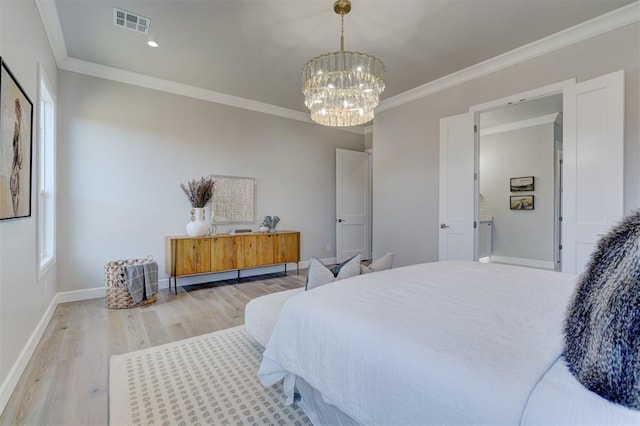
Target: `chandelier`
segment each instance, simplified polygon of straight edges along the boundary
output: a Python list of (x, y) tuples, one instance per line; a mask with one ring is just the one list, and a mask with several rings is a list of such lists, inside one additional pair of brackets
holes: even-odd
[(355, 126), (367, 123), (374, 118), (374, 110), (379, 102), (379, 96), (383, 91), (385, 87), (383, 79), (384, 69), (383, 63), (375, 57), (364, 53), (344, 51), (344, 16), (350, 12), (351, 4), (349, 0), (337, 0), (334, 4), (334, 13), (341, 15), (340, 51), (323, 54), (308, 61), (304, 66), (302, 72), (302, 90), (305, 96), (305, 104), (310, 110), (311, 120), (322, 125), (331, 126)]

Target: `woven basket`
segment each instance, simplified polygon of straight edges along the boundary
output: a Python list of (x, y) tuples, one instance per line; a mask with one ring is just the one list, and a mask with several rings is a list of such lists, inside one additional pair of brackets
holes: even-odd
[(135, 304), (128, 289), (126, 282), (124, 268), (125, 265), (134, 265), (147, 263), (153, 261), (153, 257), (149, 256), (146, 258), (132, 259), (113, 261), (108, 262), (105, 266), (105, 281), (106, 293), (105, 306), (110, 309), (126, 309), (151, 304), (157, 302), (157, 296), (155, 294), (137, 304)]

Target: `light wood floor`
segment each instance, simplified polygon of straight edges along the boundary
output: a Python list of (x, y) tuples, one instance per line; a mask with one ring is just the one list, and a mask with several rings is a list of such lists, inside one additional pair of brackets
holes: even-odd
[(109, 310), (104, 307), (104, 298), (60, 304), (45, 332), (0, 419), (1, 425), (108, 425), (108, 369), (110, 356), (150, 347), (243, 324), (245, 304), (251, 299), (266, 294), (303, 286), (306, 270), (298, 276), (278, 274), (244, 279), (239, 283), (228, 282), (180, 287), (177, 296), (165, 289), (159, 291), (157, 303), (145, 307), (123, 310)]

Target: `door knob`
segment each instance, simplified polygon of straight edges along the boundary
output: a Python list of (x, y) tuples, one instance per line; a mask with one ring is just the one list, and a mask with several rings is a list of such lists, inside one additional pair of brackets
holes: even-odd
[(445, 229), (450, 227), (450, 226), (444, 223), (441, 223), (440, 226), (441, 229)]
[(344, 222), (346, 221), (343, 219), (339, 219), (337, 220), (339, 223)]

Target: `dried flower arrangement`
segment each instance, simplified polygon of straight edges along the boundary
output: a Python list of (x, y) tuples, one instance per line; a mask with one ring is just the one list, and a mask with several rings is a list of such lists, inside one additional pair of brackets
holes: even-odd
[(194, 179), (188, 182), (188, 187), (181, 183), (180, 186), (187, 196), (191, 204), (192, 208), (204, 208), (210, 201), (213, 195), (215, 181), (211, 178), (202, 177), (199, 181)]

